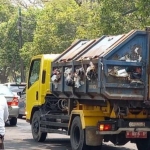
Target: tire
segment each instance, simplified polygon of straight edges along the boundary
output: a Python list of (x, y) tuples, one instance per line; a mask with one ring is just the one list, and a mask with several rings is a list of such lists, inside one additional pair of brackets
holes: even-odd
[(80, 117), (78, 116), (76, 116), (73, 120), (71, 127), (70, 138), (72, 150), (89, 150), (90, 146), (87, 146), (85, 143), (85, 130), (82, 129), (81, 120), (80, 122)]
[(136, 143), (138, 150), (150, 150), (150, 139), (148, 138), (146, 139), (138, 139), (136, 142)]
[(41, 115), (39, 111), (35, 111), (32, 118), (31, 127), (33, 139), (38, 142), (44, 142), (46, 140), (47, 134), (46, 132), (40, 132), (40, 115)]
[(10, 125), (12, 126), (16, 126), (17, 122), (17, 118), (16, 117), (12, 117), (10, 120)]

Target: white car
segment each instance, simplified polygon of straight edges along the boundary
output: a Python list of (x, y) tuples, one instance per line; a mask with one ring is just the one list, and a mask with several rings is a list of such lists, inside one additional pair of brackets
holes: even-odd
[(11, 83), (5, 83), (4, 85), (8, 87), (16, 96), (17, 98), (18, 96), (19, 101), (19, 105), (18, 103), (19, 109), (19, 118), (23, 118), (21, 117), (26, 115), (25, 112), (25, 105), (26, 107), (25, 102), (26, 94), (25, 93), (26, 83), (22, 83), (18, 84), (18, 83), (13, 82)]
[(19, 114), (19, 109), (18, 104), (19, 102), (18, 97), (15, 96), (11, 90), (7, 87), (3, 85), (0, 85), (0, 95), (2, 95), (6, 98), (8, 106), (9, 114), (9, 119), (10, 125), (15, 126), (17, 123), (17, 118)]

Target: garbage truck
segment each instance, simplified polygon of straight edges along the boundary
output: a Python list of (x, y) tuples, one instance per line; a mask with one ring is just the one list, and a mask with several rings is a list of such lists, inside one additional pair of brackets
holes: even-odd
[(72, 150), (102, 150), (102, 143), (110, 141), (116, 145), (123, 145), (129, 142), (136, 143), (138, 150), (150, 150), (150, 70), (150, 28), (147, 26), (145, 30), (133, 30), (126, 34), (114, 35), (105, 35), (99, 38), (87, 40), (83, 39), (78, 40), (71, 44), (65, 51), (60, 54), (45, 54), (34, 56), (31, 61), (29, 71), (26, 92), (26, 121), (30, 123), (34, 141), (41, 142), (45, 141), (48, 133), (56, 133), (69, 135)]

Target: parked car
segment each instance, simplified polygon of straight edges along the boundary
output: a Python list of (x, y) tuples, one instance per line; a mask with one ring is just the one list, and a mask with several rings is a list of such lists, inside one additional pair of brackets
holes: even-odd
[(24, 88), (24, 90), (20, 93), (18, 94), (20, 95), (19, 102), (19, 118), (23, 118), (21, 117), (26, 116), (26, 112), (25, 114), (26, 110), (25, 112), (26, 102), (26, 88)]
[(7, 87), (1, 84), (0, 85), (0, 95), (2, 95), (6, 98), (8, 106), (9, 112), (9, 119), (10, 125), (15, 126), (17, 123), (17, 118), (19, 114), (19, 108), (18, 104), (19, 102), (18, 97), (16, 97), (14, 93)]
[(19, 102), (18, 107), (19, 105), (19, 116), (17, 117), (21, 118), (26, 115), (25, 112), (25, 108), (26, 104), (25, 106), (25, 100), (26, 94), (25, 93), (26, 83), (20, 83), (20, 84), (13, 82), (9, 83), (4, 83), (4, 85), (8, 87), (17, 97), (18, 95)]
[(4, 85), (6, 85), (13, 93), (17, 94), (18, 92), (22, 92), (26, 86), (26, 83), (19, 83), (19, 84), (15, 82), (10, 82), (8, 83), (4, 83)]

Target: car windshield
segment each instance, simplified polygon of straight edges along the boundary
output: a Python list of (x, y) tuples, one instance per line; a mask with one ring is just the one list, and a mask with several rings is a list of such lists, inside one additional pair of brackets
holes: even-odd
[(14, 96), (14, 95), (9, 88), (3, 85), (0, 85), (0, 95), (2, 95), (6, 96), (4, 95), (9, 96)]
[(11, 84), (7, 87), (13, 92), (21, 92), (25, 89), (26, 85), (22, 84)]

